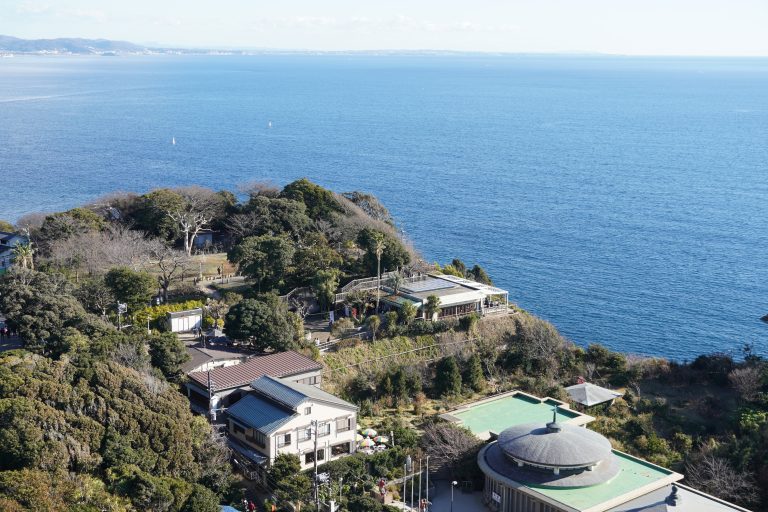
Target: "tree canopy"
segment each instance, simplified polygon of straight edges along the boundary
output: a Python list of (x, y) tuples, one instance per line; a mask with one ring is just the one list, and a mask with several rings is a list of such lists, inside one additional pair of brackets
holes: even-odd
[(294, 340), (295, 334), (292, 324), (289, 320), (287, 306), (276, 296), (272, 294), (263, 294), (257, 299), (244, 299), (230, 308), (225, 318), (224, 333), (231, 338), (250, 342), (254, 348), (261, 351), (274, 350), (279, 351), (286, 350)]

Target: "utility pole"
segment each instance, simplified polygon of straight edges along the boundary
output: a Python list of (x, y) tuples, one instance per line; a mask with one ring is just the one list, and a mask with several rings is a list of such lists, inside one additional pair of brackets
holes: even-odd
[(426, 499), (427, 509), (429, 506), (429, 454), (426, 458)]
[(422, 469), (422, 460), (420, 457), (419, 462), (419, 479), (418, 504), (418, 508), (420, 512), (421, 512), (422, 507), (421, 506), (422, 500), (421, 502), (422, 490), (422, 478), (423, 474)]
[(311, 430), (314, 435), (314, 452), (313, 456), (314, 462), (314, 490), (316, 506), (316, 511), (319, 512), (320, 508), (318, 485), (318, 473), (317, 452), (318, 434), (317, 427), (318, 423), (317, 420), (311, 420)]
[(381, 266), (381, 257), (385, 248), (382, 238), (376, 238), (375, 243), (376, 243), (377, 267), (377, 280), (376, 303), (376, 307), (375, 314), (379, 314), (380, 288)]
[(207, 375), (208, 386), (209, 404), (209, 414), (211, 425), (216, 421), (216, 410), (213, 405), (213, 400), (214, 392), (213, 388), (214, 386), (214, 382), (212, 379), (210, 370), (208, 370)]

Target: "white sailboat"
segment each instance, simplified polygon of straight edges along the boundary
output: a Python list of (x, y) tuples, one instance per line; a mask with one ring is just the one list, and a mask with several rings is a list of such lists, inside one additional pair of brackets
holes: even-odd
[(175, 137), (172, 137), (172, 145), (176, 145), (176, 142)]
[(271, 129), (273, 125), (271, 119), (269, 122), (268, 120), (268, 124), (267, 127)]

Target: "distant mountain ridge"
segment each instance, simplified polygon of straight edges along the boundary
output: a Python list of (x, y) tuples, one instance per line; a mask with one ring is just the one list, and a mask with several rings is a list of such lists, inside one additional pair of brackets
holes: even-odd
[(80, 54), (127, 53), (142, 53), (154, 50), (128, 42), (102, 39), (66, 38), (44, 39), (36, 39), (32, 40), (0, 35), (0, 52), (11, 53), (49, 53)]

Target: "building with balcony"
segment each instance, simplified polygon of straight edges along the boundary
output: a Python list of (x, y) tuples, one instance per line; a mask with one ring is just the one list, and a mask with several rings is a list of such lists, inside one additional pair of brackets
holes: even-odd
[(303, 469), (313, 467), (315, 460), (320, 464), (355, 452), (355, 444), (357, 407), (312, 385), (300, 384), (287, 379), (264, 376), (251, 383), (249, 392), (227, 410), (225, 415), (230, 446), (236, 453), (236, 460), (257, 474), (269, 465), (281, 452), (298, 455)]

